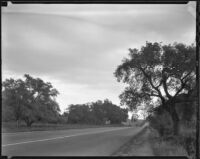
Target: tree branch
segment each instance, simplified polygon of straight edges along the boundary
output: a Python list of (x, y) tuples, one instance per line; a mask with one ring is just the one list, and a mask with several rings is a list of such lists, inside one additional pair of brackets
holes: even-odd
[(176, 93), (174, 96), (175, 97), (185, 88), (186, 84), (188, 81), (188, 80), (183, 81), (185, 80), (183, 79), (186, 79), (192, 72), (191, 70), (190, 72), (181, 79), (180, 78), (181, 83), (181, 87)]
[(170, 99), (173, 97), (169, 94), (166, 82), (167, 80), (168, 79), (164, 79), (163, 82), (163, 87), (167, 97)]
[(161, 97), (157, 94), (151, 93), (152, 94), (146, 93), (144, 94), (147, 94), (148, 96), (152, 96)]
[(186, 75), (180, 80), (182, 81), (188, 77), (193, 71), (191, 71)]
[(159, 97), (162, 101), (163, 104), (165, 101), (165, 100), (160, 91), (158, 88), (159, 87), (154, 86), (152, 80), (151, 81), (151, 76), (147, 74), (143, 68), (141, 67), (138, 68), (143, 72), (143, 73), (145, 77), (146, 77), (153, 89), (157, 92)]
[(156, 85), (157, 89), (158, 88), (162, 85), (163, 81), (162, 79), (157, 87)]
[(169, 100), (170, 99), (173, 97), (169, 94), (168, 90), (167, 85), (167, 83), (166, 82), (168, 78), (165, 74), (165, 72), (166, 68), (163, 68), (162, 73), (162, 78), (163, 86), (165, 93)]

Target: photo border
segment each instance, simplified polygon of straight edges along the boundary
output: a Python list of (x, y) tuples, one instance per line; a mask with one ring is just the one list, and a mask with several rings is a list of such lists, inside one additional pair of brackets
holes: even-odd
[[(2, 0), (1, 2), (1, 6), (3, 7), (7, 7), (8, 5), (8, 1), (9, 3), (18, 4), (186, 4), (190, 1), (182, 0), (9, 0)], [(199, 154), (200, 148), (200, 143), (199, 145), (200, 140), (199, 135), (200, 137), (200, 110), (199, 103), (200, 99), (199, 88), (199, 82), (200, 78), (199, 75), (200, 67), (199, 63), (200, 59), (199, 53), (200, 55), (200, 5), (200, 1), (198, 0), (189, 0), (191, 1), (195, 1), (196, 3), (196, 72), (197, 92), (198, 99), (197, 100), (197, 110), (196, 117), (197, 115), (196, 130), (196, 159), (200, 158), (200, 152)], [(171, 159), (176, 158), (186, 158), (188, 157), (168, 156), (162, 156), (164, 157), (158, 156), (147, 157), (137, 156), (125, 157), (120, 156), (122, 157), (113, 157), (116, 158), (141, 158), (139, 159), (148, 158), (167, 158)], [(13, 156), (12, 159), (31, 158), (70, 158), (79, 158), (78, 156), (76, 157), (68, 156), (64, 157), (60, 156), (53, 157), (37, 156), (38, 157), (30, 156), (31, 157), (25, 156)], [(1, 158), (9, 158), (6, 156), (1, 156)], [(2, 114), (2, 106), (0, 110)], [(85, 157), (90, 158), (89, 155)], [(96, 158), (103, 158), (101, 157), (94, 157)], [(2, 66), (2, 61), (1, 63), (1, 68)], [(1, 120), (1, 124), (2, 126), (2, 121)], [(1, 133), (2, 131), (2, 127), (1, 128)], [(1, 79), (2, 81), (2, 76)], [(1, 94), (2, 96), (2, 91)]]

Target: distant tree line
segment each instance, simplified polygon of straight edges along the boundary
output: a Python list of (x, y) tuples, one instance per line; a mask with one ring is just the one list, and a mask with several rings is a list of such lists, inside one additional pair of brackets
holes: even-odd
[(86, 104), (82, 104), (70, 105), (68, 109), (68, 114), (66, 113), (68, 116), (68, 122), (71, 123), (75, 123), (94, 124), (105, 124), (106, 122), (112, 124), (118, 124), (122, 122), (122, 121), (126, 121), (128, 117), (128, 109), (123, 109), (118, 106), (113, 104), (112, 102), (107, 99), (103, 101), (99, 100), (98, 101)]
[(59, 105), (56, 101), (56, 98), (59, 93), (49, 82), (45, 82), (39, 78), (34, 78), (27, 74), (24, 75), (25, 80), (19, 79), (12, 79), (14, 78), (6, 79), (2, 84), (2, 121), (5, 122), (12, 121), (16, 121), (18, 127), (23, 120), (29, 128), (34, 123), (40, 122), (45, 123), (58, 123), (87, 124), (104, 124), (107, 122), (113, 124), (120, 123), (127, 120), (128, 115), (128, 109), (122, 109), (116, 105), (112, 104), (112, 102), (107, 99), (103, 101), (97, 100), (99, 101), (86, 104), (82, 104), (70, 105), (68, 109), (61, 115)]

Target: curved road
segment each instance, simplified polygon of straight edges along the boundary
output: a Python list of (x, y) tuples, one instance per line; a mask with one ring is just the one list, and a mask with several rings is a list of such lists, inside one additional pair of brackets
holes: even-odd
[(13, 133), (6, 133), (2, 134), (2, 155), (11, 156), (71, 156), (110, 156), (135, 135), (143, 129), (143, 127), (106, 127), (102, 128), (98, 128), (78, 129), (65, 130), (51, 131), (41, 131)]

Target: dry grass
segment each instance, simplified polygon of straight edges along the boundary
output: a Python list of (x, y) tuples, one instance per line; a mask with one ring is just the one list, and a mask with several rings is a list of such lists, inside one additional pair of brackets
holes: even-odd
[(22, 122), (18, 128), (15, 122), (8, 122), (6, 123), (2, 123), (2, 133), (22, 132), (35, 131), (41, 131), (54, 130), (58, 130), (75, 129), (91, 128), (106, 127), (114, 127), (123, 126), (119, 124), (113, 125), (98, 125), (80, 124), (59, 124), (41, 123), (35, 123), (30, 127), (28, 127), (23, 123)]
[(153, 145), (154, 152), (156, 156), (188, 156), (187, 152), (186, 151), (181, 145), (173, 144), (170, 142), (162, 140), (156, 140)]
[(189, 155), (187, 151), (184, 146), (183, 141), (189, 135), (195, 130), (191, 129), (186, 129), (188, 130), (184, 132), (184, 131), (181, 132), (181, 136), (172, 136), (169, 138), (163, 138), (159, 137), (158, 133), (156, 133), (156, 130), (152, 129), (150, 136), (150, 142), (152, 146), (154, 153), (157, 156), (186, 156), (191, 159), (195, 158), (193, 153)]

